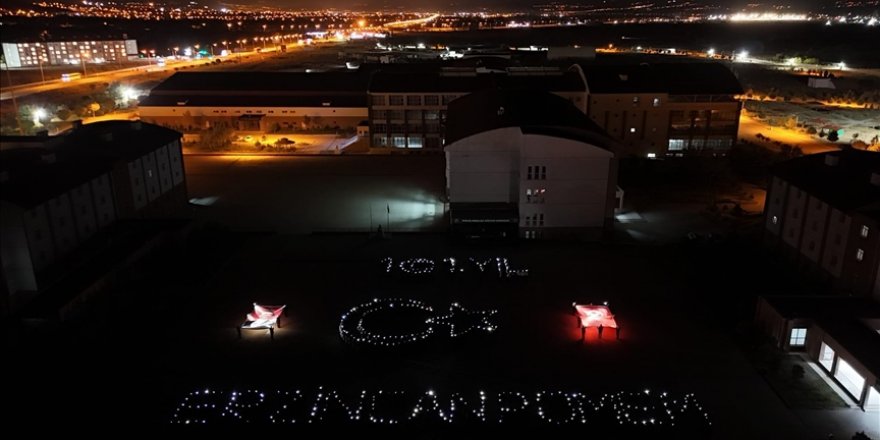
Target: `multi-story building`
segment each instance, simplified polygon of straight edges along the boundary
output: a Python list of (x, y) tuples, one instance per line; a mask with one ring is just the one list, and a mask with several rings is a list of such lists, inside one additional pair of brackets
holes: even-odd
[(332, 129), (354, 130), (363, 120), (368, 122), (358, 133), (369, 134), (370, 147), (402, 150), (440, 150), (444, 146), (447, 106), (455, 99), (477, 91), (495, 90), (547, 92), (566, 99), (619, 142), (615, 155), (650, 157), (673, 156), (689, 153), (724, 154), (736, 142), (740, 107), (736, 95), (742, 92), (739, 82), (724, 65), (712, 63), (692, 63), (618, 66), (592, 65), (564, 67), (512, 67), (509, 60), (481, 60), (474, 66), (434, 63), (364, 65), (352, 72), (296, 73), (290, 72), (189, 72), (176, 74), (155, 88), (140, 105), (142, 119), (187, 131), (201, 130), (218, 121), (226, 121), (241, 131)]
[(370, 123), (371, 143), (372, 147), (389, 147), (411, 149), (427, 148), (437, 150), (444, 145), (446, 113), (449, 103), (462, 96), (481, 90), (521, 90), (549, 92), (569, 100), (584, 112), (586, 105), (586, 86), (579, 68), (564, 70), (553, 67), (509, 67), (504, 70), (490, 70), (472, 67), (456, 68), (446, 68), (430, 65), (428, 69), (381, 69), (374, 74), (369, 84)]
[(446, 142), (447, 189), (453, 233), (466, 236), (522, 237), (529, 239), (568, 236), (590, 239), (598, 238), (611, 227), (616, 193), (617, 170), (613, 152), (615, 142), (609, 138), (570, 101), (546, 92), (508, 91), (486, 90), (469, 94), (450, 102)]
[(736, 143), (741, 103), (736, 96), (744, 92), (735, 76), (726, 66), (716, 63), (676, 63), (670, 64), (613, 65), (583, 65), (589, 97), (586, 112), (591, 119), (622, 144), (621, 157), (632, 156), (650, 157), (679, 156), (690, 153), (723, 154)]
[(805, 156), (782, 163), (773, 168), (765, 205), (764, 239), (767, 244), (780, 250), (810, 272), (819, 274), (837, 289), (880, 300), (880, 181), (880, 154), (857, 150), (843, 151)]
[(69, 133), (57, 136), (18, 136), (2, 138), (0, 153), (0, 205), (2, 209), (2, 289), (14, 307), (21, 300), (31, 298), (53, 283), (70, 261), (79, 251), (121, 220), (182, 218), (187, 216), (188, 204), (179, 132), (140, 122), (109, 121), (77, 126)]
[(83, 62), (92, 63), (119, 62), (138, 55), (137, 42), (131, 39), (121, 40), (65, 41), (10, 43), (2, 43), (4, 57), (8, 67), (36, 67), (41, 64), (48, 65), (77, 65)]
[(367, 119), (367, 74), (362, 72), (327, 72), (311, 73), (289, 72), (181, 72), (173, 75), (152, 90), (139, 106), (141, 118), (145, 121), (167, 126), (183, 131), (203, 130), (219, 122), (226, 123), (241, 131), (296, 130), (349, 130), (354, 132), (359, 123)]

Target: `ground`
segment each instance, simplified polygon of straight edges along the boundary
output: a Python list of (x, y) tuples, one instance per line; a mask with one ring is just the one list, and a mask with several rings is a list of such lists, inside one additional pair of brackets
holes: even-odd
[[(624, 223), (614, 241), (603, 243), (522, 242), (518, 244), (459, 243), (449, 240), (438, 223), (436, 233), (401, 233), (401, 199), (390, 204), (391, 239), (369, 238), (369, 208), (358, 209), (359, 200), (375, 198), (374, 223), (385, 217), (385, 202), (401, 186), (429, 196), (442, 193), (442, 160), (432, 156), (239, 158), (211, 156), (186, 156), (187, 180), (200, 226), (183, 247), (151, 258), (146, 265), (123, 276), (122, 285), (98, 299), (71, 321), (56, 329), (36, 325), (16, 331), (10, 358), (29, 360), (9, 365), (17, 402), (10, 419), (20, 421), (55, 413), (57, 425), (77, 428), (97, 423), (162, 426), (171, 421), (179, 404), (196, 390), (235, 391), (315, 390), (320, 385), (349, 397), (360, 390), (394, 389), (412, 392), (580, 391), (592, 397), (616, 391), (694, 393), (713, 423), (709, 431), (685, 431), (675, 438), (741, 439), (746, 438), (825, 438), (828, 431), (846, 439), (852, 431), (835, 417), (812, 429), (777, 397), (739, 347), (737, 327), (751, 320), (756, 294), (768, 292), (807, 293), (818, 290), (746, 239), (729, 239), (690, 246), (662, 232), (673, 224), (652, 213), (668, 202), (702, 206), (704, 199), (653, 199), (630, 179), (635, 210), (646, 214), (651, 232), (664, 239), (646, 242), (628, 238)], [(338, 333), (339, 318), (353, 306), (387, 296), (418, 299), (441, 311), (454, 301), (470, 309), (497, 309), (497, 331), (454, 339), (438, 335), (411, 349), (375, 351), (343, 342)], [(452, 256), (462, 261), (500, 256), (508, 258), (513, 268), (529, 270), (529, 276), (500, 279), (493, 271), (409, 276), (395, 270), (388, 274), (383, 259), (430, 258), (436, 261)], [(571, 302), (608, 302), (621, 327), (620, 341), (608, 328), (601, 341), (593, 330), (582, 343), (571, 308)], [(288, 314), (272, 340), (265, 331), (246, 332), (240, 340), (234, 330), (256, 302), (288, 305)], [(411, 438), (431, 432), (442, 438), (462, 434), (427, 421), (405, 430), (382, 431), (383, 437)], [(316, 224), (335, 221), (365, 224), (344, 233), (302, 235)], [(629, 431), (613, 425), (601, 427), (613, 435), (649, 435), (652, 431)], [(697, 214), (693, 227), (719, 228), (712, 217)], [(338, 421), (319, 425), (331, 435), (345, 429)], [(517, 433), (512, 426), (492, 427), (486, 434)], [(532, 428), (543, 425), (534, 418), (519, 421)], [(580, 427), (559, 434), (584, 433)]]
[[(213, 252), (194, 246), (185, 258), (174, 258), (180, 269), (132, 285), (92, 315), (88, 324), (55, 341), (61, 351), (55, 355), (46, 345), (32, 345), (40, 365), (53, 365), (72, 352), (82, 353), (76, 362), (67, 364), (66, 372), (88, 382), (90, 399), (119, 402), (115, 409), (89, 403), (82, 408), (136, 423), (165, 423), (189, 391), (210, 387), (218, 390), (332, 387), (344, 393), (362, 389), (453, 390), (576, 390), (591, 394), (647, 388), (679, 393), (694, 392), (712, 416), (714, 438), (742, 438), (743, 434), (773, 435), (779, 438), (799, 438), (797, 424), (736, 348), (721, 316), (702, 300), (708, 294), (718, 295), (717, 286), (701, 276), (689, 277), (695, 269), (693, 256), (679, 249), (550, 244), (494, 248), (451, 245), (444, 236), (401, 237), (373, 242), (362, 236), (310, 236), (219, 234), (205, 236)], [(388, 353), (359, 349), (341, 341), (337, 332), (338, 319), (348, 308), (376, 297), (414, 297), (441, 309), (454, 300), (470, 308), (499, 308), (499, 331), (459, 341), (437, 338), (419, 349)], [(530, 269), (528, 279), (502, 280), (493, 277), (432, 275), (423, 279), (385, 274), (381, 258), (450, 257), (507, 255), (514, 267)], [(592, 332), (582, 344), (569, 305), (574, 301), (609, 301), (622, 329), (619, 342), (608, 331), (600, 342)], [(272, 341), (265, 332), (250, 332), (239, 340), (233, 328), (242, 321), (252, 301), (287, 304), (290, 313)], [(52, 384), (55, 395), (81, 389), (77, 384), (60, 384), (48, 377), (35, 387)], [(762, 424), (755, 414), (778, 419), (773, 425)], [(127, 371), (121, 384), (106, 378)], [(54, 403), (67, 402), (62, 395)]]
[(194, 199), (196, 218), (220, 221), (237, 229), (274, 231), (284, 233), (347, 232), (375, 230), (380, 224), (388, 231), (412, 232), (418, 230), (440, 231), (445, 229), (443, 195), (445, 191), (445, 158), (441, 155), (415, 156), (262, 156), (240, 155), (185, 155), (189, 195)]

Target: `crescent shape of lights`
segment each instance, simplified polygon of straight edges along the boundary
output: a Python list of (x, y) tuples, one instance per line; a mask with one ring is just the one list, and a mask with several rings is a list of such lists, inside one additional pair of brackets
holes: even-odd
[[(422, 341), (433, 335), (437, 326), (447, 326), (449, 330), (449, 336), (453, 338), (465, 335), (475, 330), (482, 330), (488, 332), (494, 331), (498, 327), (492, 321), (498, 310), (478, 311), (467, 310), (456, 302), (450, 305), (448, 313), (440, 315), (435, 314), (434, 309), (422, 301), (412, 299), (394, 298), (376, 299), (354, 307), (341, 316), (339, 327), (339, 332), (342, 339), (349, 343), (364, 344), (379, 347), (393, 347)], [(414, 311), (424, 313), (428, 315), (422, 327), (415, 331), (403, 334), (388, 334), (370, 328), (366, 321), (369, 316), (379, 312), (387, 312), (392, 311)]]

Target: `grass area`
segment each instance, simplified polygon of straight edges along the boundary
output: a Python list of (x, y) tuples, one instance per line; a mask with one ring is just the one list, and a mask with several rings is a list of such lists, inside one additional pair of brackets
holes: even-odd
[[(777, 369), (768, 370), (764, 372), (764, 377), (772, 388), (788, 407), (794, 409), (828, 409), (847, 408), (846, 404), (824, 381), (808, 364), (800, 355), (787, 355), (782, 357)], [(799, 365), (804, 371), (803, 377), (796, 378), (792, 370)]]

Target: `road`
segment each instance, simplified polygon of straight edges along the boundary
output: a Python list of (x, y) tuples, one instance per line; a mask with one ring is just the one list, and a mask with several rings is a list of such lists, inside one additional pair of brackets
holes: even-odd
[(435, 20), (441, 16), (438, 14), (429, 15), (431, 16), (415, 19), (405, 20), (393, 22), (386, 23), (382, 26), (387, 29), (397, 29), (406, 28), (419, 25), (423, 25)]
[[(211, 63), (213, 59), (197, 59), (193, 60), (185, 59), (175, 60), (171, 58), (166, 58), (166, 63), (164, 67), (153, 64), (103, 72), (91, 75), (87, 75), (81, 79), (63, 83), (60, 79), (48, 81), (44, 83), (34, 83), (5, 87), (0, 92), (0, 101), (8, 100), (13, 98), (19, 98), (33, 94), (85, 84), (110, 82), (133, 76), (141, 75), (150, 72), (166, 72), (173, 73), (175, 69), (183, 68)], [(260, 52), (252, 51), (239, 52), (223, 56), (216, 56), (214, 59), (227, 60), (246, 58), (261, 53), (274, 52), (277, 48), (272, 47)], [(250, 60), (259, 60), (259, 58), (250, 58)]]

